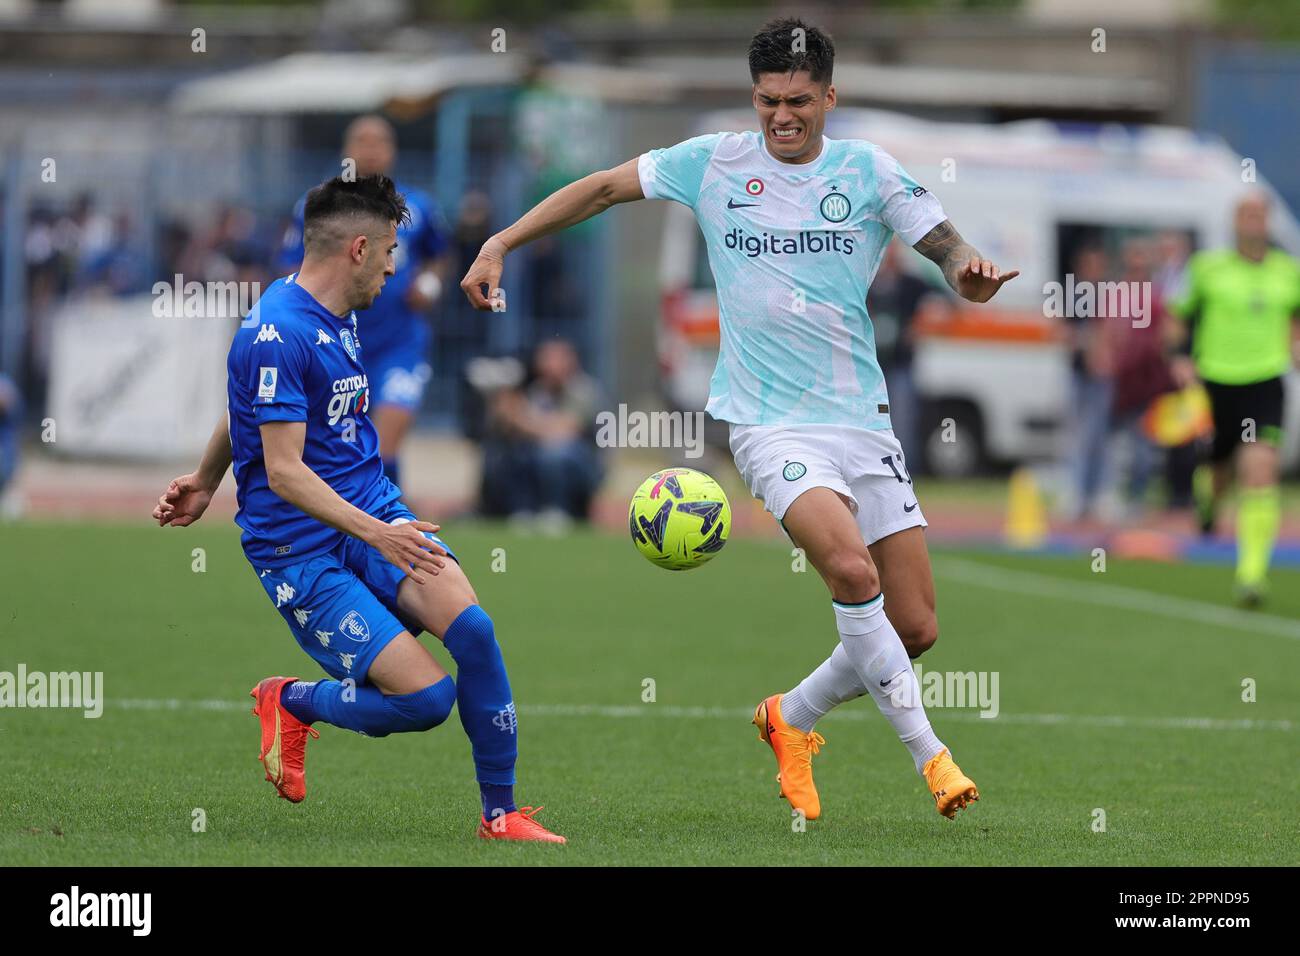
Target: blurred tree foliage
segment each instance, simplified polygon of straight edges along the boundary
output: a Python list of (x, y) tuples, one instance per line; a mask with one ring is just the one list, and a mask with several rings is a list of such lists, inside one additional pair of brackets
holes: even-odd
[[(587, 11), (604, 14), (681, 14), (736, 10), (751, 11), (759, 20), (789, 12), (792, 8), (777, 4), (766, 4), (758, 0), (649, 0), (411, 0), (413, 10), (423, 17), (462, 19), (507, 18), (518, 21), (539, 21), (550, 17)], [(1014, 10), (1022, 5), (1023, 0), (859, 0), (852, 8), (852, 13), (868, 13), (874, 10), (885, 12), (952, 12), (998, 10)], [(819, 10), (816, 6), (805, 15), (813, 22), (817, 22)]]
[[(757, 18), (786, 14), (791, 9), (777, 3), (765, 3), (760, 0), (631, 0), (407, 0), (410, 11), (421, 19), (463, 21), (491, 19), (538, 22), (553, 17), (590, 12), (604, 14), (682, 14), (740, 10), (752, 11)], [(851, 13), (868, 13), (872, 11), (924, 13), (1003, 11), (1018, 9), (1025, 0), (858, 0)], [(319, 7), (331, 5), (330, 0), (172, 0), (177, 7)], [(821, 8), (815, 7), (805, 15), (815, 23)]]
[(1300, 41), (1300, 0), (1216, 0), (1216, 11), (1219, 25), (1236, 30), (1244, 29), (1262, 39)]
[[(751, 11), (757, 18), (782, 13), (789, 9), (781, 4), (750, 0), (619, 0), (408, 0), (410, 12), (422, 20), (534, 22), (586, 12), (610, 15), (637, 15), (705, 13), (720, 11)], [(1300, 0), (1212, 0), (1211, 7), (1218, 25), (1238, 32), (1243, 30), (1261, 38), (1300, 40)], [(888, 12), (926, 14), (996, 12), (1013, 12), (1024, 6), (1024, 0), (861, 0), (853, 5), (852, 13)], [(221, 6), (244, 7), (267, 6), (326, 6), (330, 0), (174, 0), (177, 6)], [(816, 23), (820, 9), (814, 6), (807, 17)]]

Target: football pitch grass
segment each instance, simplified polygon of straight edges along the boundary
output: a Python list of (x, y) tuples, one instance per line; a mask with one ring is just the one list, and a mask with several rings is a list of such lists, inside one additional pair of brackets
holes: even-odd
[[(941, 640), (920, 662), (926, 671), (997, 672), (999, 716), (985, 720), (975, 708), (931, 708), (931, 720), (983, 797), (953, 823), (940, 818), (905, 752), (868, 698), (848, 703), (820, 722), (827, 743), (814, 763), (824, 814), (801, 832), (778, 794), (773, 761), (748, 720), (758, 699), (788, 688), (828, 654), (837, 640), (827, 596), (815, 572), (794, 573), (789, 549), (777, 541), (734, 540), (710, 565), (689, 573), (669, 573), (647, 564), (624, 537), (586, 531), (558, 539), (517, 536), (501, 526), (453, 523), (445, 529), (501, 636), (520, 714), (520, 804), (546, 804), (540, 820), (570, 838), (567, 847), (489, 843), (474, 838), (478, 802), (468, 745), (455, 716), (433, 732), (374, 740), (326, 726), (308, 748), (308, 799), (297, 807), (277, 798), (256, 760), (258, 729), (247, 691), (267, 674), (319, 676), (257, 584), (228, 519), (181, 530), (122, 525), (23, 524), (0, 527), (0, 671), (103, 671), (106, 703), (98, 720), (67, 709), (0, 709), (0, 863), (9, 865), (686, 864), (1210, 865), (1300, 863), (1295, 811), (1300, 786), (1300, 571), (1275, 572), (1273, 601), (1262, 615), (1229, 606), (1230, 568), (1112, 561), (1096, 575), (1088, 557), (1044, 557), (935, 549)], [(1257, 702), (1242, 702), (1245, 679), (1254, 679)], [(204, 548), (205, 572), (192, 571), (194, 548)]]

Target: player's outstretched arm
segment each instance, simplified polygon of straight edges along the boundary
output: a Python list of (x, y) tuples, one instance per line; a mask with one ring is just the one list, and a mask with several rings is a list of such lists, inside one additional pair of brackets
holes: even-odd
[(513, 224), (487, 240), (459, 286), (477, 310), (493, 310), (506, 254), (524, 244), (579, 223), (617, 204), (644, 198), (638, 174), (638, 159), (633, 159), (617, 167), (593, 173), (554, 192)]
[(1019, 269), (1002, 273), (995, 264), (981, 256), (978, 250), (963, 239), (949, 220), (944, 220), (913, 246), (917, 251), (939, 265), (947, 282), (956, 293), (969, 301), (986, 302), (997, 292), (1001, 285), (1019, 275)]
[(153, 517), (163, 526), (185, 527), (197, 521), (206, 510), (232, 462), (232, 455), (227, 414), (223, 414), (215, 427), (196, 472), (173, 479), (153, 510)]
[(260, 425), (263, 448), (263, 457), (271, 490), (283, 500), (323, 523), (372, 545), (388, 560), (420, 584), (426, 583), (419, 570), (436, 576), (444, 565), (445, 550), (424, 536), (424, 531), (436, 533), (440, 527), (420, 520), (394, 526), (373, 517), (345, 500), (302, 461), (306, 429), (305, 421), (273, 421)]

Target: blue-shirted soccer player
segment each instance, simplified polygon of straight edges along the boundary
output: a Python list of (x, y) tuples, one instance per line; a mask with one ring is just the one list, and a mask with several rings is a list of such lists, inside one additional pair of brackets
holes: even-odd
[(647, 198), (670, 199), (692, 208), (705, 238), (719, 301), (721, 346), (706, 411), (729, 424), (731, 447), (739, 472), (821, 574), (831, 594), (840, 641), (828, 659), (792, 691), (769, 696), (757, 706), (754, 722), (777, 758), (782, 795), (811, 820), (821, 813), (810, 761), (825, 740), (812, 728), (834, 706), (869, 693), (907, 748), (943, 816), (951, 818), (979, 794), (931, 729), (909, 660), (936, 642), (934, 589), (921, 512), (890, 419), (885, 383), (877, 359), (865, 294), (894, 233), (939, 265), (951, 288), (969, 301), (987, 302), (1017, 271), (1004, 272), (961, 239), (934, 196), (908, 176), (888, 153), (864, 140), (832, 140), (823, 135), (827, 112), (834, 108), (833, 45), (825, 33), (794, 18), (768, 22), (751, 41), (749, 60), (759, 131), (703, 135), (581, 179), (559, 190), (485, 244), (460, 285), (473, 305), (484, 310), (505, 305), (497, 297), (505, 254), (531, 240), (578, 223), (618, 203)]
[[(431, 329), (427, 316), (440, 295), (445, 258), (450, 244), (446, 225), (434, 200), (423, 192), (395, 183), (407, 204), (410, 219), (399, 227), (394, 276), (385, 285), (382, 295), (358, 317), (367, 342), (365, 368), (373, 388), (371, 417), (378, 431), (380, 453), (387, 476), (400, 486), (399, 459), (401, 448), (431, 376), (429, 360)], [(341, 155), (355, 164), (355, 175), (390, 175), (396, 159), (396, 134), (388, 120), (370, 113), (351, 121), (345, 132)], [(294, 208), (294, 220), (283, 239), (278, 263), (284, 272), (296, 271), (303, 258), (303, 198)]]
[[(393, 273), (397, 231), (408, 212), (392, 181), (379, 174), (350, 181), (336, 178), (309, 191), (305, 205), (305, 255), (299, 271), (272, 284), (237, 331), (228, 356), (228, 416), (216, 426), (197, 471), (173, 480), (153, 513), (161, 525), (187, 526), (200, 518), (233, 461), (243, 547), (257, 579), (303, 649), (331, 676), (329, 680), (266, 677), (251, 691), (262, 730), (260, 758), (280, 796), (297, 803), (305, 798), (305, 750), (312, 723), (323, 722), (371, 736), (428, 730), (444, 722), (455, 704), (470, 744), (483, 800), (479, 834), (486, 838), (564, 842), (514, 803), (517, 726), (515, 705), (491, 618), (479, 605), (465, 574), (429, 523), (416, 520), (383, 470), (375, 427), (370, 419), (370, 379), (361, 357), (366, 328), (355, 311), (369, 307)], [(440, 637), (458, 667), (455, 681), (415, 637), (422, 629)]]

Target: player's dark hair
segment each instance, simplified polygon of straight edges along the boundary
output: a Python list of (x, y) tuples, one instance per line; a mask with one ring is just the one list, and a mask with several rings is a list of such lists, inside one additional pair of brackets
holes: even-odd
[(809, 25), (799, 18), (783, 17), (767, 21), (751, 40), (748, 55), (751, 78), (756, 83), (762, 73), (778, 73), (789, 74), (801, 71), (808, 71), (812, 80), (826, 86), (831, 82), (833, 70), (834, 46), (830, 36), (815, 26)]
[(399, 226), (410, 221), (410, 214), (404, 198), (397, 190), (392, 180), (383, 174), (376, 174), (349, 180), (338, 176), (311, 189), (306, 196), (304, 211), (304, 244), (307, 250), (324, 250), (341, 238), (346, 230), (361, 225), (360, 219), (373, 219), (385, 224), (395, 223)]

